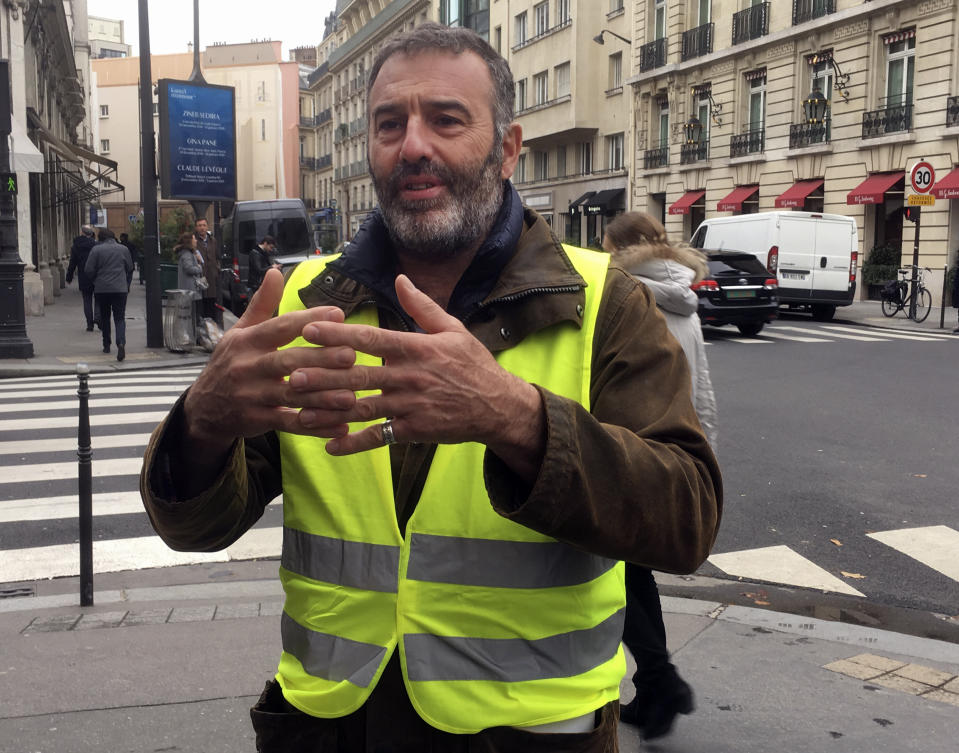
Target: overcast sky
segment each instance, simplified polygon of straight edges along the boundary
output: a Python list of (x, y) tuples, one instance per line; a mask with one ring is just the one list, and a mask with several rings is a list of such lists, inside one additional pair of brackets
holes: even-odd
[[(215, 43), (245, 43), (257, 38), (283, 41), (283, 59), (287, 61), (289, 50), (295, 47), (317, 45), (322, 39), (325, 18), (335, 6), (335, 0), (273, 0), (260, 4), (231, 0), (199, 0), (200, 50)], [(193, 0), (149, 0), (150, 44), (152, 54), (184, 52), (193, 40)], [(88, 15), (124, 20), (125, 43), (132, 45), (134, 57), (139, 54), (139, 0), (88, 0)]]

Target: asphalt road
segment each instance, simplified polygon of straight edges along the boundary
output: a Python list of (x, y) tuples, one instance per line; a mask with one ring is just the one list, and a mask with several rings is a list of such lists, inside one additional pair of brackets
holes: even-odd
[[(719, 453), (725, 481), (725, 515), (714, 552), (730, 552), (783, 544), (854, 586), (871, 602), (955, 615), (959, 608), (959, 582), (866, 535), (872, 532), (940, 525), (959, 530), (956, 418), (959, 413), (956, 372), (959, 367), (959, 339), (922, 342), (896, 338), (870, 342), (834, 338), (845, 331), (787, 315), (763, 332), (799, 334), (787, 327), (800, 327), (828, 341), (811, 343), (779, 340), (764, 344), (737, 343), (735, 329), (707, 329), (707, 352), (719, 410)], [(729, 577), (708, 563), (701, 573)]]

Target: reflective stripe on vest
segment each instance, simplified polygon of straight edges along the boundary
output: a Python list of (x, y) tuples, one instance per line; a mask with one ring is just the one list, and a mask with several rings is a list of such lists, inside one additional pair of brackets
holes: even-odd
[[(484, 446), (473, 443), (438, 446), (423, 491), (403, 539), (397, 527), (388, 449), (383, 448), (339, 459), (325, 454), (324, 440), (281, 434), (285, 529), (281, 579), (287, 594), (282, 630), (284, 651), (277, 674), (288, 702), (315, 716), (334, 717), (352, 712), (367, 699), (399, 640), (400, 658), (411, 702), (428, 724), (453, 733), (469, 733), (497, 725), (530, 726), (577, 717), (615, 699), (626, 664), (620, 647), (624, 602), (622, 564), (581, 551), (505, 519), (492, 509), (483, 481)], [(567, 248), (567, 253), (588, 284), (581, 328), (567, 321), (535, 334), (495, 356), (504, 369), (588, 407), (593, 330), (608, 264), (607, 255)], [(320, 273), (327, 259), (302, 263), (288, 280), (280, 312), (304, 308), (296, 293)], [(349, 322), (377, 326), (376, 311), (368, 307), (351, 315)], [(357, 362), (376, 367), (380, 360), (357, 353)], [(290, 346), (308, 345), (299, 339)]]

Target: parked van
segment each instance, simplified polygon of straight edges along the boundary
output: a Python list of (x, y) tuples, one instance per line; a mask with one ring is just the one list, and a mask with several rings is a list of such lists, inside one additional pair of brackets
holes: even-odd
[(250, 295), (247, 285), (250, 251), (267, 235), (273, 236), (277, 244), (275, 254), (281, 263), (288, 264), (293, 260), (304, 259), (317, 252), (313, 239), (312, 225), (304, 203), (299, 199), (236, 201), (230, 214), (221, 220), (221, 289), (224, 305), (239, 316), (245, 309)]
[(790, 211), (769, 212), (707, 219), (696, 229), (690, 245), (707, 250), (744, 251), (755, 255), (778, 280), (780, 304), (789, 308), (809, 310), (815, 319), (822, 321), (832, 319), (837, 306), (851, 305), (855, 297), (858, 259), (858, 231), (855, 219), (839, 215)]

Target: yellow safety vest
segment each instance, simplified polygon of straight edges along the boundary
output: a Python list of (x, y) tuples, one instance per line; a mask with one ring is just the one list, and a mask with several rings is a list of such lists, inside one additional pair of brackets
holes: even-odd
[[(407, 692), (415, 709), (431, 726), (453, 733), (473, 733), (495, 726), (534, 726), (584, 715), (617, 698), (626, 666), (620, 643), (625, 605), (623, 563), (586, 553), (502, 517), (493, 510), (483, 480), (484, 446), (476, 443), (438, 446), (421, 496), (402, 536), (397, 523), (388, 447), (341, 458), (327, 455), (322, 439), (281, 433), (284, 506), (284, 536), (280, 576), (287, 596), (281, 626), (283, 651), (276, 676), (288, 701), (311, 716), (334, 718), (357, 710), (371, 693), (398, 643)], [(582, 327), (566, 321), (529, 336), (514, 347), (496, 354), (497, 361), (510, 372), (588, 407), (593, 337), (609, 256), (567, 246), (566, 252), (587, 283)], [(321, 272), (327, 259), (301, 263), (286, 285), (279, 313), (305, 308), (297, 293)], [(378, 324), (376, 310), (369, 306), (349, 317), (351, 323)], [(358, 363), (380, 365), (379, 359), (358, 353)]]

